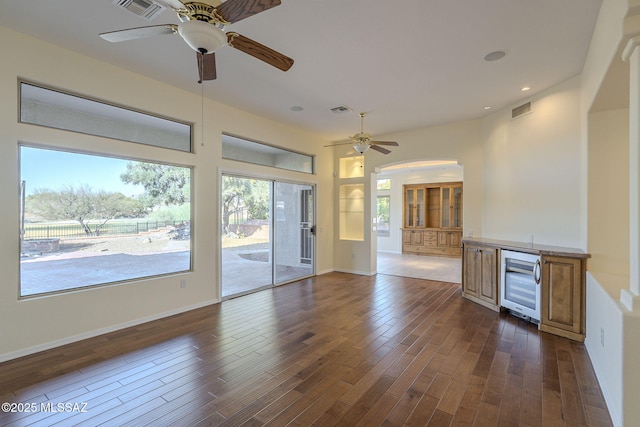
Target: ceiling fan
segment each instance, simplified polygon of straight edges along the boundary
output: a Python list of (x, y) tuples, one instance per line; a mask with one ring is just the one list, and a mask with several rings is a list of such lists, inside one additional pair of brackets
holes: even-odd
[(364, 132), (364, 118), (366, 115), (365, 111), (358, 114), (361, 118), (361, 131), (358, 133), (350, 137), (351, 141), (327, 145), (324, 147), (331, 147), (345, 145), (352, 145), (355, 150), (359, 153), (362, 154), (370, 148), (383, 154), (389, 154), (391, 151), (381, 146), (399, 146), (398, 142), (390, 141), (371, 141), (372, 135)]
[(167, 34), (179, 34), (190, 47), (196, 51), (199, 77), (199, 82), (216, 79), (215, 51), (227, 45), (246, 53), (283, 71), (287, 71), (293, 64), (294, 60), (251, 39), (234, 32), (226, 32), (227, 27), (231, 24), (281, 4), (281, 0), (228, 0), (224, 2), (217, 0), (203, 0), (197, 1), (181, 0), (153, 0), (155, 3), (175, 11), (181, 22), (177, 24), (167, 24), (133, 28), (98, 34), (102, 38), (111, 42), (118, 42)]

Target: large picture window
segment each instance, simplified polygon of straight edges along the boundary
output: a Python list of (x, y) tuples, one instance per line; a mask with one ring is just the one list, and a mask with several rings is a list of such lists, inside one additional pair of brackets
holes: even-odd
[(21, 208), (20, 223), (20, 296), (26, 297), (187, 271), (191, 269), (191, 168), (187, 167), (78, 153), (20, 145)]

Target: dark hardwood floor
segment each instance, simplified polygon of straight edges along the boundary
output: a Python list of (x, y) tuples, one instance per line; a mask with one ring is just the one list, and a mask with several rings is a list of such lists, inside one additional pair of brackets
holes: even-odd
[(496, 313), (463, 299), (458, 284), (380, 275), (371, 277), (331, 273), (47, 351), (0, 364), (0, 402), (13, 402), (9, 409), (28, 409), (32, 412), (0, 412), (0, 426), (102, 425), (111, 426), (210, 426), (214, 425), (277, 426), (469, 425), (486, 426), (606, 426), (612, 424), (584, 345), (537, 331), (536, 327), (510, 316)]

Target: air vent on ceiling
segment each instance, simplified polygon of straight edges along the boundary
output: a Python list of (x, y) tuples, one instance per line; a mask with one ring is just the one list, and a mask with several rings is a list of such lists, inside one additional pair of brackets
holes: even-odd
[(531, 112), (532, 111), (531, 106), (531, 101), (528, 101), (528, 102), (512, 109), (512, 119), (514, 119)]
[(152, 20), (161, 13), (165, 10), (165, 7), (155, 3), (149, 0), (113, 0), (113, 4), (139, 16), (148, 21)]
[(335, 107), (330, 109), (332, 112), (337, 113), (343, 113), (351, 111), (353, 111), (352, 109), (346, 106), (342, 105), (342, 106)]

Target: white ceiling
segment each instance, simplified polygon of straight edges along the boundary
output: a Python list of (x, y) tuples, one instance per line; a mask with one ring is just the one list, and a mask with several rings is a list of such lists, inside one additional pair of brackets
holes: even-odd
[[(283, 0), (281, 5), (231, 25), (230, 29), (292, 57), (296, 62), (288, 72), (283, 72), (232, 48), (225, 47), (216, 53), (218, 80), (203, 83), (206, 97), (263, 116), (313, 131), (331, 141), (343, 140), (360, 130), (358, 111), (368, 112), (364, 131), (378, 135), (480, 117), (498, 109), (511, 106), (577, 74), (582, 70), (601, 0)], [(179, 22), (174, 12), (168, 10), (150, 22), (112, 5), (112, 0), (8, 0), (3, 2), (0, 25), (25, 33), (199, 94), (195, 54), (177, 34), (110, 44), (98, 37), (98, 33), (127, 28)], [(508, 54), (500, 61), (486, 62), (482, 57), (495, 50), (503, 50)], [(329, 110), (342, 104), (352, 108), (353, 112), (337, 114)], [(527, 94), (519, 91), (524, 84), (533, 87)], [(303, 111), (291, 111), (292, 106), (303, 106)]]

